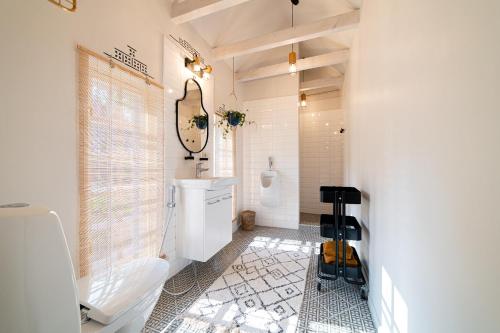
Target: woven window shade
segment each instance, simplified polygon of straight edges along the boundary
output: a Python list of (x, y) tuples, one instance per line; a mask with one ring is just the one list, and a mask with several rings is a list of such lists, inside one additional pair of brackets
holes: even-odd
[[(223, 136), (223, 129), (215, 125), (214, 132), (214, 170), (215, 176), (222, 177), (231, 177), (235, 176), (235, 129), (227, 133), (225, 139)], [(236, 186), (233, 186), (233, 220), (236, 216)], [(221, 116), (216, 114), (215, 119), (216, 125), (221, 120)]]
[(86, 52), (79, 49), (79, 156), (80, 166), (80, 277), (100, 271), (135, 258), (158, 255), (164, 218), (164, 120), (163, 89), (155, 86), (146, 84), (145, 80)]

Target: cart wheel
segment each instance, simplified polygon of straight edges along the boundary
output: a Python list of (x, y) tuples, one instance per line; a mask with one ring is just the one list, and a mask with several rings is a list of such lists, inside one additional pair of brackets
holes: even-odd
[(317, 284), (317, 291), (321, 291), (321, 284), (319, 281)]
[(360, 293), (362, 299), (364, 300), (368, 300), (368, 291), (366, 287), (362, 285)]

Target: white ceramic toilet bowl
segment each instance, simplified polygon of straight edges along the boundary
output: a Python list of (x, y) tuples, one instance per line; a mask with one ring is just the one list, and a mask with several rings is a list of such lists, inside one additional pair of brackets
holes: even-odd
[[(168, 276), (169, 266), (167, 261), (157, 258), (147, 258), (139, 259), (115, 267), (101, 274), (88, 276), (76, 281), (69, 251), (60, 220), (56, 213), (42, 207), (10, 207), (4, 208), (0, 207), (0, 266), (2, 270), (0, 277), (0, 293), (2, 300), (0, 307), (0, 332), (31, 333), (61, 333), (100, 332), (139, 333), (152, 311), (161, 293), (163, 285)], [(90, 321), (81, 325), (80, 314), (80, 303), (87, 309)]]

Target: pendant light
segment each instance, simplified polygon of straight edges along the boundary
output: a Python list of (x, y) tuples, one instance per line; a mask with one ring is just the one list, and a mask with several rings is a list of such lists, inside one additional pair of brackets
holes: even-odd
[(300, 99), (300, 106), (304, 108), (307, 107), (307, 97), (305, 93), (302, 93)]
[[(291, 47), (291, 51), (288, 56), (289, 66), (289, 72), (293, 77), (296, 73), (297, 69), (296, 64), (297, 56), (295, 51), (294, 50), (294, 44), (292, 43)], [(293, 2), (295, 1), (292, 0), (292, 16), (291, 14), (292, 22), (292, 29), (294, 26), (294, 6), (298, 4), (298, 1)]]
[[(307, 107), (307, 97), (305, 93), (303, 92), (300, 97), (300, 106), (303, 108)], [(302, 71), (302, 82), (304, 82), (305, 72), (306, 71)]]

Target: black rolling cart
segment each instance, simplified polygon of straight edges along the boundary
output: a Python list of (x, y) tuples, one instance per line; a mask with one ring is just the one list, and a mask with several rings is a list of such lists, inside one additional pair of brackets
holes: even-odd
[[(346, 204), (361, 204), (361, 192), (353, 187), (325, 186), (320, 186), (321, 202), (333, 204), (333, 215), (325, 214), (321, 214), (320, 223), (320, 233), (322, 237), (330, 238), (334, 240), (336, 245), (336, 257), (334, 263), (326, 263), (323, 255), (324, 253), (323, 244), (321, 244), (318, 256), (317, 277), (317, 289), (321, 292), (321, 280), (328, 280), (333, 281), (341, 277), (348, 283), (365, 286), (366, 282), (362, 270), (362, 264), (355, 248), (352, 248), (352, 257), (355, 263), (351, 260), (348, 265), (346, 258), (347, 240), (354, 240), (359, 241), (362, 237), (362, 231), (360, 225), (355, 217), (346, 215)], [(339, 264), (339, 240), (342, 241), (343, 250), (342, 248), (343, 258)], [(361, 297), (366, 300), (367, 294), (366, 288), (361, 287)]]

